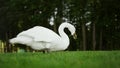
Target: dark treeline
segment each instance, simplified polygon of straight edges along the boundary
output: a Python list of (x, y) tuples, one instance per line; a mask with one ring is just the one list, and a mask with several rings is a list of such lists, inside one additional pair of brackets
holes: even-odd
[[(15, 37), (18, 33), (22, 31), (30, 28), (34, 26), (39, 25), (46, 27), (55, 31), (56, 33), (60, 24), (66, 20), (75, 26), (77, 30), (76, 32), (78, 37), (77, 40), (75, 40), (70, 36), (71, 42), (69, 47), (68, 50), (119, 50), (120, 48), (120, 4), (120, 0), (0, 0), (0, 40), (6, 42), (6, 45), (9, 49), (9, 44), (8, 40), (11, 38)], [(53, 18), (54, 25), (50, 25), (51, 18)], [(70, 35), (68, 31), (64, 30), (69, 34), (67, 35)]]

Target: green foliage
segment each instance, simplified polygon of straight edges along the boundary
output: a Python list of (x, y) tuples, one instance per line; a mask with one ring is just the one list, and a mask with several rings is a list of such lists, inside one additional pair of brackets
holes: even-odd
[[(85, 35), (87, 39), (86, 46), (87, 50), (91, 50), (92, 48), (92, 37), (93, 27), (92, 29), (93, 23), (95, 23), (96, 31), (96, 38), (97, 50), (100, 49), (100, 50), (104, 49), (107, 50), (111, 50), (116, 49), (116, 50), (120, 49), (120, 45), (119, 47), (120, 41), (120, 22), (120, 7), (119, 0), (0, 0), (0, 39), (6, 41), (8, 41), (9, 38), (15, 37), (18, 33), (22, 31), (30, 28), (34, 26), (38, 25), (50, 28), (57, 32), (57, 29), (59, 25), (63, 22), (63, 18), (67, 18), (69, 22), (76, 26), (77, 31), (76, 32), (78, 36), (78, 38), (75, 45), (74, 46), (73, 38), (71, 42), (74, 48), (72, 49), (78, 50), (76, 49), (82, 50), (83, 45), (82, 43), (84, 42), (82, 33), (82, 25), (86, 25), (87, 22), (92, 22), (89, 26), (85, 26), (84, 30), (85, 30), (87, 34)], [(54, 23), (55, 23), (52, 28), (49, 23), (51, 17), (54, 17)], [(102, 48), (98, 48), (100, 47), (100, 39), (102, 38), (101, 42), (102, 46)], [(55, 16), (55, 12), (56, 10), (57, 14)], [(100, 34), (100, 33), (102, 33), (101, 37)], [(87, 30), (88, 29), (90, 30)]]
[(120, 58), (119, 58), (120, 56), (119, 51), (83, 51), (79, 52), (79, 51), (74, 52), (70, 51), (72, 52), (55, 52), (47, 54), (39, 53), (14, 53), (0, 54), (0, 67), (3, 68), (34, 68), (32, 67), (37, 68), (119, 68), (120, 66)]

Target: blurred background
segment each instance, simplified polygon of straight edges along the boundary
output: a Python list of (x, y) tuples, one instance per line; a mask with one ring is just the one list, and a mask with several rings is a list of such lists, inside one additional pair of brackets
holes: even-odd
[(0, 53), (13, 52), (24, 52), (24, 51), (28, 52), (32, 52), (35, 50), (33, 50), (29, 47), (22, 45), (18, 44), (14, 45), (9, 44), (9, 39), (13, 38), (14, 37), (20, 32), (24, 30), (26, 30), (35, 26), (43, 26), (48, 28), (58, 33), (58, 30), (57, 32), (59, 25), (63, 22), (67, 22), (72, 24), (76, 27), (77, 39), (75, 40), (70, 36), (70, 32), (65, 29), (65, 31), (69, 36), (70, 40), (70, 44), (67, 50), (72, 51), (76, 51), (81, 50), (79, 51), (94, 50), (120, 50), (120, 0), (0, 0)]

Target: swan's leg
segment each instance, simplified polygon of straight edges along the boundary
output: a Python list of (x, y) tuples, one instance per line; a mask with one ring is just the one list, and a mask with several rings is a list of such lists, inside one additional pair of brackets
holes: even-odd
[(50, 53), (50, 49), (46, 48), (43, 50), (43, 53)]
[(52, 44), (48, 43), (45, 43), (45, 48), (43, 53), (49, 53), (50, 51), (50, 45)]

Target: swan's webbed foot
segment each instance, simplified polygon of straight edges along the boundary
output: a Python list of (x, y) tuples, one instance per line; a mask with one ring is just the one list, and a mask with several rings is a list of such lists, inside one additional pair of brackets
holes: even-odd
[(46, 48), (41, 52), (46, 53), (50, 53), (50, 49)]

